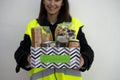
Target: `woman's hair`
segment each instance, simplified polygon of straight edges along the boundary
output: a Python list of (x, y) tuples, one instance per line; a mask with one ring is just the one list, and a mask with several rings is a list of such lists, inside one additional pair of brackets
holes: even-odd
[[(60, 21), (71, 22), (71, 17), (69, 11), (69, 5), (68, 0), (63, 0), (63, 5), (60, 10), (59, 13), (58, 18), (56, 18)], [(45, 8), (44, 1), (45, 0), (41, 0), (40, 12), (39, 15), (38, 20), (42, 25), (47, 15), (47, 12)]]

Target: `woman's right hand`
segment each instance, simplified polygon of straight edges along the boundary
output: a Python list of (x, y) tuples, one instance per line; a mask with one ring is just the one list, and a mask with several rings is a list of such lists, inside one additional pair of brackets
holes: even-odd
[(31, 61), (30, 60), (30, 55), (28, 55), (27, 59), (29, 66), (30, 64)]

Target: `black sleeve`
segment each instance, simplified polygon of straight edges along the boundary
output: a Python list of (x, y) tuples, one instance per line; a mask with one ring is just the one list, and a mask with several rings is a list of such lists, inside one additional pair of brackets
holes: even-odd
[(20, 67), (26, 70), (30, 70), (31, 68), (26, 66), (28, 65), (27, 58), (30, 53), (30, 51), (31, 41), (29, 36), (25, 34), (24, 37), (24, 39), (25, 40), (21, 41), (20, 45), (16, 51), (15, 52), (14, 57), (17, 63), (16, 70), (16, 72), (19, 72), (20, 68)]
[(78, 40), (79, 38), (80, 42), (80, 48), (81, 46), (80, 51), (84, 60), (84, 64), (80, 70), (81, 71), (89, 70), (90, 67), (94, 59), (94, 53), (91, 47), (90, 48), (90, 44), (89, 46), (85, 37), (85, 35), (82, 31), (82, 26), (79, 30), (77, 37)]

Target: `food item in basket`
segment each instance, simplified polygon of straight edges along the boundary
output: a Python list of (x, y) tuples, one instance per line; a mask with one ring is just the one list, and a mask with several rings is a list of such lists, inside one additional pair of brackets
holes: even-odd
[(42, 42), (42, 31), (40, 27), (36, 27), (31, 29), (32, 41), (32, 46), (35, 47), (40, 47)]
[(49, 26), (43, 26), (43, 30), (46, 32), (41, 34), (43, 35), (42, 38), (43, 42), (50, 41), (52, 41), (53, 40), (51, 31)]
[(80, 45), (79, 40), (75, 39), (70, 39), (72, 40), (69, 40), (68, 45), (68, 47), (71, 47), (69, 48), (74, 47), (80, 47)]
[(66, 35), (58, 35), (57, 37), (56, 46), (59, 47), (66, 47), (68, 42), (68, 37), (67, 39)]
[(60, 26), (56, 28), (55, 32), (55, 36), (59, 36), (57, 35), (62, 34), (62, 27)]
[(68, 35), (69, 39), (75, 39), (75, 31), (73, 30), (68, 30)]
[(43, 42), (41, 46), (44, 47), (55, 47), (55, 42), (53, 41), (45, 41), (47, 42)]

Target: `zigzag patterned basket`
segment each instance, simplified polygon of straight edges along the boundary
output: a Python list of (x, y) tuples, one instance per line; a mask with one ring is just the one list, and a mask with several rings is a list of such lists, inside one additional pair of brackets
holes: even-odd
[[(35, 68), (69, 68), (76, 69), (80, 67), (80, 48), (75, 48), (61, 47), (57, 48), (59, 47), (31, 47), (31, 66)], [(51, 55), (52, 56), (56, 55), (59, 56), (57, 55), (64, 56), (63, 58), (62, 56), (62, 59), (66, 59), (65, 58), (65, 54), (67, 57), (66, 58), (68, 58), (70, 59), (66, 61), (68, 62), (44, 62), (40, 61), (42, 60), (42, 57), (40, 57), (44, 55)]]

